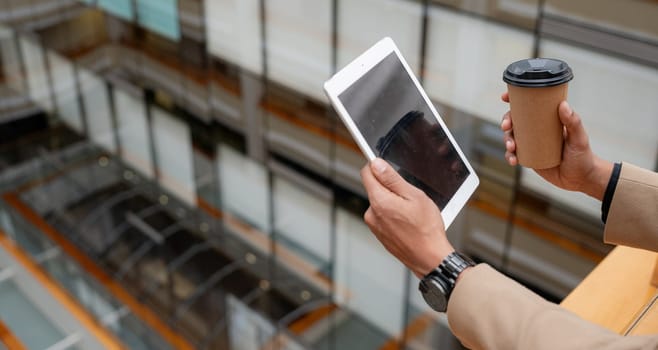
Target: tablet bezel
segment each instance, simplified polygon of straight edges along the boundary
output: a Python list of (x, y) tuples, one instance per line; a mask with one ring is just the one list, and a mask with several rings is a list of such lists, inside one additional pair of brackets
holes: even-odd
[(346, 66), (325, 82), (324, 89), (331, 103), (362, 151), (370, 161), (376, 157), (374, 152), (370, 147), (339, 98), (340, 94), (357, 81), (391, 53), (395, 53), (420, 94), (469, 171), (469, 174), (457, 191), (448, 202), (441, 212), (446, 230), (464, 206), (479, 184), (479, 179), (475, 172), (448, 129), (429, 98), (391, 38), (387, 37), (381, 40)]

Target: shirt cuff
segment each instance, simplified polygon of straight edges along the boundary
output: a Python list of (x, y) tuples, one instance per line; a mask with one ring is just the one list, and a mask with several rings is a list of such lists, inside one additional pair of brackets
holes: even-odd
[(607, 218), (610, 207), (614, 194), (619, 179), (622, 163), (615, 163), (613, 169), (611, 176), (605, 191), (602, 203), (601, 212), (602, 210), (601, 218), (604, 223), (606, 223)]

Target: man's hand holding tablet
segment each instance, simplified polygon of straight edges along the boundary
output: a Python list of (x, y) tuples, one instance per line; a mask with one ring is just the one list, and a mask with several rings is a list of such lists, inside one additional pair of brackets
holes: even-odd
[(423, 191), (436, 205), (440, 211), (445, 229), (449, 226), (479, 184), (477, 176), (397, 48), (390, 38), (384, 38), (340, 71), (324, 84), (324, 88), (332, 104), (365, 155), (371, 161), (377, 157), (384, 159), (407, 181)]

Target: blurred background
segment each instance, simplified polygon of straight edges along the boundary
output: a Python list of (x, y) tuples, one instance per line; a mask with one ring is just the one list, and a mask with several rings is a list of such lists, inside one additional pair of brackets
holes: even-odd
[(612, 248), (602, 243), (601, 204), (583, 195), (556, 190), (531, 171), (506, 165), (499, 123), (508, 106), (500, 101), (503, 69), (514, 60), (539, 56), (563, 59), (573, 67), (575, 78), (569, 85), (569, 102), (582, 116), (596, 154), (613, 161), (626, 161), (656, 171), (658, 163), (658, 2), (647, 0), (167, 0), (0, 0), (0, 348), (61, 349), (129, 348), (134, 349), (462, 349), (450, 332), (444, 315), (430, 311), (417, 291), (418, 280), (380, 246), (361, 219), (368, 204), (358, 173), (366, 161), (324, 96), (321, 83), (383, 36), (392, 36), (481, 178), (481, 186), (448, 231), (455, 248), (493, 266), (552, 301), (560, 302)]

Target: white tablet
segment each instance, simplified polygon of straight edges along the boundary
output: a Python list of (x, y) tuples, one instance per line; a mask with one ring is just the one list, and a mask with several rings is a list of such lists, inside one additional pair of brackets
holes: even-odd
[(337, 73), (324, 84), (324, 88), (332, 104), (363, 152), (369, 160), (379, 157), (389, 162), (406, 180), (422, 190), (435, 202), (441, 211), (447, 229), (479, 184), (479, 180), (472, 168), (394, 43), (390, 38), (384, 38)]

